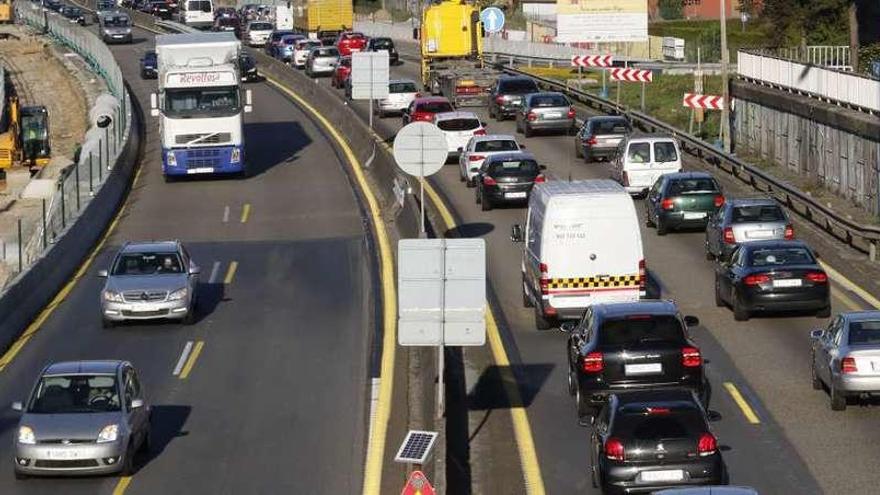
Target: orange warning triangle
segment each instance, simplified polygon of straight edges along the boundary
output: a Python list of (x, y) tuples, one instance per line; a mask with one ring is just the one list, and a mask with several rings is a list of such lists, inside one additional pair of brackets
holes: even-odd
[(432, 486), (424, 474), (420, 471), (413, 471), (409, 478), (400, 495), (435, 495), (435, 492)]

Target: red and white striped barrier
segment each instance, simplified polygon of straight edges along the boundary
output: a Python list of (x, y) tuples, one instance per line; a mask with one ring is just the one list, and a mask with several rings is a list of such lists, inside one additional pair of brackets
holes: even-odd
[(575, 67), (610, 67), (613, 62), (613, 57), (610, 55), (573, 55), (571, 58), (571, 65)]
[(638, 82), (652, 82), (652, 71), (646, 70), (627, 68), (612, 68), (610, 71), (610, 79), (613, 81)]
[(724, 101), (722, 96), (706, 95), (687, 93), (685, 93), (683, 99), (683, 106), (698, 109), (709, 109), (722, 110), (724, 106)]

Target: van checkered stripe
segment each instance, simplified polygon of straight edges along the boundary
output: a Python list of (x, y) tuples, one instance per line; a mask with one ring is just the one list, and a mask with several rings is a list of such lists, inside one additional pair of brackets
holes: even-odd
[(548, 289), (565, 289), (598, 288), (633, 287), (639, 286), (640, 279), (639, 275), (623, 275), (621, 276), (584, 277), (572, 278), (556, 278), (549, 280)]

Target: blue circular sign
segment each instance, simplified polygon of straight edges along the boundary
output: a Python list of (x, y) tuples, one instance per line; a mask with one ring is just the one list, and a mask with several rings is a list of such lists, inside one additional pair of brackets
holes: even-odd
[(505, 23), (505, 16), (503, 11), (496, 7), (489, 7), (482, 10), (480, 14), (480, 19), (483, 25), (485, 33), (493, 33), (501, 31)]

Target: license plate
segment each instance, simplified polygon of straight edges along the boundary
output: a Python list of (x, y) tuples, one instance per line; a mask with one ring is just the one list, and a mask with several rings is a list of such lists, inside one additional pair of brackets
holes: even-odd
[(685, 220), (701, 219), (705, 218), (707, 213), (703, 212), (685, 212), (683, 216)]
[(773, 232), (769, 230), (758, 230), (754, 231), (746, 231), (746, 237), (752, 239), (767, 239), (772, 237)]
[(63, 460), (74, 459), (78, 457), (76, 450), (58, 449), (51, 449), (46, 451), (46, 457), (50, 459), (59, 460)]
[(660, 482), (679, 481), (684, 478), (684, 474), (683, 470), (664, 470), (660, 471), (645, 471), (640, 473), (641, 480), (645, 482)]
[(544, 118), (561, 118), (563, 114), (556, 112), (549, 112), (547, 113), (542, 114), (543, 119)]
[(154, 312), (160, 309), (160, 305), (149, 303), (140, 303), (132, 305), (131, 310), (133, 312)]
[(874, 372), (880, 371), (880, 362), (876, 361), (871, 361), (872, 371), (876, 371)]
[(200, 167), (196, 168), (192, 168), (187, 170), (187, 174), (189, 174), (213, 173), (214, 169), (210, 167)]
[(629, 364), (624, 366), (625, 375), (657, 374), (662, 372), (662, 363), (646, 363), (644, 364)]
[(124, 36), (125, 35), (115, 34), (111, 36), (114, 38), (123, 38)]
[(800, 287), (802, 284), (802, 280), (798, 279), (774, 279), (773, 282), (773, 287)]
[(510, 192), (504, 194), (504, 197), (508, 199), (523, 199), (527, 197), (527, 193), (525, 192)]

